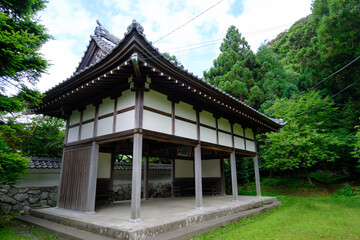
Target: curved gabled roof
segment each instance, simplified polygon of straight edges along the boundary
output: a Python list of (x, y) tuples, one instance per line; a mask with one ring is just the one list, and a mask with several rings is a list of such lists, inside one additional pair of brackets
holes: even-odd
[[(156, 90), (165, 92), (165, 94), (177, 97), (182, 101), (190, 101), (199, 105), (201, 109), (215, 109), (233, 119), (239, 119), (249, 125), (256, 126), (262, 131), (277, 131), (287, 123), (279, 119), (270, 118), (232, 96), (226, 93), (190, 72), (181, 65), (179, 65), (168, 59), (146, 39), (143, 27), (134, 20), (128, 27), (123, 39), (120, 40), (111, 34), (100, 24), (95, 30), (95, 35), (91, 39), (87, 50), (79, 66), (71, 77), (46, 92), (42, 106), (29, 108), (31, 112), (62, 117), (67, 108), (80, 107), (78, 106), (73, 106), (71, 102), (77, 102), (84, 98), (103, 98), (111, 95), (115, 88), (119, 91), (129, 88), (127, 80), (130, 75), (134, 75), (134, 69), (132, 65), (131, 56), (136, 53), (143, 73), (150, 76), (153, 86)], [(95, 55), (102, 50), (102, 55)], [(103, 94), (98, 94), (101, 88)], [(186, 92), (186, 99), (184, 99), (184, 92)], [(98, 56), (95, 60), (94, 56)]]

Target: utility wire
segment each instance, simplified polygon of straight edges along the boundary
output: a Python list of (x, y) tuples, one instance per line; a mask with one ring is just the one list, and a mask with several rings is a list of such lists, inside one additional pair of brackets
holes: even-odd
[(315, 88), (323, 82), (340, 72), (342, 71), (356, 61), (360, 58), (360, 55), (353, 60), (338, 70), (328, 76), (321, 81), (305, 91), (299, 94), (293, 98), (291, 98), (287, 101), (281, 105), (269, 112), (269, 114), (273, 113), (274, 112), (278, 109), (284, 106), (291, 101), (298, 99), (300, 96), (310, 91)]
[(304, 112), (295, 116), (296, 117), (300, 116), (309, 112), (317, 108), (323, 104), (328, 101), (345, 91), (356, 83), (357, 82), (353, 82), (353, 83), (344, 88), (329, 98), (323, 101), (316, 105)]
[(222, 2), (223, 1), (225, 0), (220, 0), (220, 1), (216, 3), (202, 12), (185, 23), (178, 27), (162, 37), (155, 41), (154, 44), (158, 42), (171, 34), (183, 27), (194, 20), (199, 17), (203, 14), (211, 9)]

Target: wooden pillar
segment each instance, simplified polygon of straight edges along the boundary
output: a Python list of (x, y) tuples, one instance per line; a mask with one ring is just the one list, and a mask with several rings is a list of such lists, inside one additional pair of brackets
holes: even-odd
[(144, 157), (144, 188), (143, 186), (144, 192), (144, 198), (147, 199), (148, 199), (148, 179), (149, 171), (148, 173), (149, 165), (148, 157)]
[(220, 194), (223, 195), (227, 194), (225, 192), (225, 180), (224, 165), (224, 159), (222, 158), (220, 158), (220, 163), (221, 179), (221, 183), (220, 181), (221, 188), (220, 188), (221, 190)]
[(254, 158), (254, 166), (255, 176), (256, 188), (257, 196), (260, 197), (261, 197), (261, 193), (260, 178), (258, 163), (258, 158), (257, 154)]
[(142, 154), (142, 150), (143, 138), (142, 134), (136, 133), (135, 135), (134, 133), (133, 144), (133, 157), (132, 182), (131, 203), (131, 217), (130, 221), (132, 222), (136, 222), (141, 221), (140, 216), (141, 193), (141, 176)]
[(171, 159), (171, 196), (174, 197), (174, 188), (175, 172), (175, 159)]
[(137, 222), (141, 221), (140, 215), (141, 195), (141, 175), (142, 159), (143, 137), (142, 133), (143, 119), (143, 100), (144, 94), (143, 89), (137, 89), (135, 99), (135, 125), (134, 123), (135, 132), (133, 138), (133, 158), (132, 181), (131, 206), (131, 217), (130, 222)]
[(196, 203), (196, 207), (197, 209), (201, 209), (203, 208), (202, 189), (202, 177), (201, 158), (201, 145), (199, 144), (195, 147), (194, 151), (195, 173), (195, 187)]
[[(254, 158), (254, 166), (255, 178), (256, 188), (257, 196), (260, 197), (261, 197), (261, 191), (260, 176), (258, 162), (258, 155), (256, 155)], [(257, 147), (256, 135), (257, 131), (255, 130), (253, 130), (254, 134), (255, 144), (255, 150), (257, 154)]]
[(233, 151), (230, 155), (231, 167), (231, 171), (232, 185), (233, 201), (238, 201), (238, 193), (237, 178), (236, 161), (235, 151)]
[(89, 178), (88, 182), (86, 203), (85, 208), (85, 212), (90, 213), (94, 213), (95, 211), (95, 206), (96, 190), (97, 176), (98, 164), (99, 146), (94, 142), (93, 141), (91, 148), (90, 164), (89, 169)]

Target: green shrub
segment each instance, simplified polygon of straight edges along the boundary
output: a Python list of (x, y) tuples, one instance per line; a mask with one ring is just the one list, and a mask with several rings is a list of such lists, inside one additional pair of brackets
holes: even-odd
[(347, 197), (352, 197), (357, 195), (355, 190), (348, 184), (350, 183), (345, 183), (343, 188), (341, 188), (337, 189), (336, 194), (340, 196)]

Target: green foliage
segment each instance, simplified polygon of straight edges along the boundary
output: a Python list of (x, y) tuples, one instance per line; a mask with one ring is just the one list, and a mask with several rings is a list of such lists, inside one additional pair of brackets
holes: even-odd
[(296, 75), (290, 71), (286, 71), (283, 64), (272, 50), (265, 46), (261, 46), (256, 55), (252, 52), (248, 44), (236, 27), (231, 26), (228, 30), (223, 42), (220, 47), (221, 53), (214, 61), (214, 65), (208, 72), (204, 72), (205, 79), (217, 87), (228, 93), (229, 93), (253, 107), (258, 108), (262, 111), (271, 105), (276, 98), (284, 95), (286, 90), (288, 95), (299, 92), (295, 84), (296, 80)]
[[(277, 118), (285, 118), (289, 123), (284, 127), (280, 133), (269, 133), (265, 134), (266, 138), (263, 140), (265, 145), (261, 146), (259, 156), (263, 157), (264, 161), (263, 167), (272, 169), (285, 170), (306, 169), (324, 162), (333, 161), (338, 158), (335, 149), (341, 147), (345, 144), (339, 138), (329, 127), (330, 116), (335, 113), (336, 109), (333, 102), (329, 101), (322, 103), (324, 99), (316, 92), (311, 91), (289, 102), (281, 108), (277, 108), (288, 100), (279, 98), (269, 110), (275, 109), (274, 116)], [(304, 114), (307, 110), (321, 103), (323, 104), (309, 113)]]
[(319, 170), (315, 172), (312, 172), (309, 174), (311, 178), (315, 179), (318, 182), (327, 184), (336, 183), (342, 180), (347, 179), (350, 177), (348, 172), (339, 172), (325, 171)]
[(343, 188), (341, 188), (337, 189), (336, 193), (338, 196), (345, 197), (351, 197), (360, 196), (360, 192), (359, 191), (354, 189), (354, 188), (349, 185), (349, 183), (345, 183)]
[[(46, 29), (39, 23), (37, 13), (45, 7), (46, 0), (34, 0), (30, 1), (22, 0), (16, 1), (13, 0), (9, 1), (1, 1), (0, 5), (0, 113), (1, 118), (0, 125), (0, 186), (5, 185), (13, 185), (21, 174), (25, 172), (27, 159), (21, 158), (21, 154), (20, 150), (23, 145), (23, 138), (30, 133), (26, 128), (26, 125), (17, 121), (15, 117), (11, 117), (9, 113), (13, 114), (24, 110), (28, 103), (34, 105), (39, 104), (42, 96), (39, 92), (28, 87), (27, 84), (35, 84), (39, 77), (45, 70), (48, 64), (39, 51), (41, 47), (50, 37), (46, 32)], [(7, 95), (7, 91), (9, 87), (19, 90), (14, 96)]]
[(178, 65), (181, 65), (181, 63), (177, 58), (175, 55), (171, 55), (167, 52), (164, 52), (163, 55), (168, 59), (172, 61)]
[(45, 157), (54, 158), (60, 158), (62, 155), (62, 151), (64, 139), (64, 121), (60, 119), (45, 117), (40, 116), (32, 118), (32, 122), (26, 127), (29, 129), (30, 133), (29, 135), (23, 138), (23, 142), (20, 149), (25, 156)]
[[(358, 129), (356, 134), (355, 136), (355, 140), (353, 144), (354, 148), (354, 149), (352, 153), (353, 157), (357, 159), (358, 159), (358, 163), (360, 164), (360, 126), (357, 126)], [(360, 168), (360, 165), (359, 166)]]
[(36, 0), (30, 1), (22, 0), (20, 1), (1, 1), (0, 6), (0, 44), (1, 48), (0, 55), (0, 63), (1, 61), (0, 73), (3, 92), (6, 85), (13, 85), (22, 88), (24, 79), (25, 80), (31, 83), (36, 82), (37, 78), (44, 72), (48, 64), (39, 52), (40, 47), (51, 37), (46, 33), (46, 29), (37, 21), (37, 12), (45, 8), (46, 1), (42, 0)]

